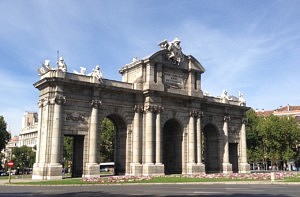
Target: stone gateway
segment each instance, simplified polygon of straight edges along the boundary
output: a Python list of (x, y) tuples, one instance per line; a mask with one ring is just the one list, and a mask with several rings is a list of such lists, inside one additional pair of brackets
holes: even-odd
[(245, 106), (245, 100), (232, 99), (226, 92), (226, 96), (213, 97), (203, 93), (201, 87), (201, 76), (205, 70), (201, 64), (193, 56), (183, 54), (180, 45), (180, 41), (177, 37), (172, 43), (165, 40), (159, 44), (161, 50), (143, 59), (137, 59), (121, 68), (122, 82), (107, 79), (103, 78), (98, 64), (90, 75), (83, 72), (69, 73), (65, 64), (64, 69), (60, 69), (60, 63), (53, 69), (47, 60), (39, 70), (40, 80), (33, 85), (40, 91), (39, 102), (39, 124), (36, 160), (33, 169), (33, 179), (62, 179), (63, 147), (64, 136), (72, 136), (74, 141), (72, 177), (88, 177), (99, 176), (100, 150), (100, 126), (105, 117), (110, 119), (115, 126), (114, 151), (115, 175), (152, 175), (209, 173), (213, 172), (230, 173), (235, 172), (246, 173), (250, 171), (246, 153), (245, 113), (249, 108)]

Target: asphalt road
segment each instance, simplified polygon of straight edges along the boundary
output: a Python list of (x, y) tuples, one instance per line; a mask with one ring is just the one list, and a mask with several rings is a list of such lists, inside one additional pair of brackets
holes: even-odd
[(79, 197), (108, 196), (128, 197), (129, 196), (163, 196), (167, 197), (176, 196), (212, 196), (219, 197), (223, 196), (228, 197), (300, 197), (300, 185), (289, 185), (267, 184), (153, 184), (149, 185), (109, 185), (81, 186), (14, 186), (0, 185), (0, 197), (27, 197), (31, 196), (70, 197)]

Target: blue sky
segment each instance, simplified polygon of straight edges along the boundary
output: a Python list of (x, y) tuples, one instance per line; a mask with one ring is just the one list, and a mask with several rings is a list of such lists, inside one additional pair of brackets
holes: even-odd
[(256, 109), (275, 109), (282, 105), (300, 105), (300, 19), (300, 0), (213, 0), (94, 0), (1, 0), (0, 5), (0, 65), (1, 69), (0, 76), (1, 81), (0, 90), (0, 113), (4, 118), (13, 134), (18, 134), (21, 128), (21, 120), (25, 111), (37, 111), (37, 104), (39, 93), (32, 85), (39, 80), (37, 69), (45, 59), (50, 59), (54, 66), (56, 61), (57, 51), (63, 56), (70, 72), (77, 70), (82, 66), (86, 67), (89, 73), (96, 64), (100, 65), (104, 78), (117, 80), (121, 80), (121, 75), (117, 72), (123, 65), (130, 63), (133, 57), (143, 58), (159, 50), (158, 43), (164, 39), (172, 40), (177, 36), (181, 41), (181, 46), (184, 53), (193, 55), (204, 67), (206, 71), (202, 76), (202, 89), (217, 97), (225, 89), (232, 95), (238, 95), (239, 90), (243, 93), (249, 107)]

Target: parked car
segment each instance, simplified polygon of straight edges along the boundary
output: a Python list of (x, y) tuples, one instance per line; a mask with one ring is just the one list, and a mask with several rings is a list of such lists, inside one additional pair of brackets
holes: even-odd
[(1, 172), (0, 176), (7, 176), (10, 175), (6, 172)]

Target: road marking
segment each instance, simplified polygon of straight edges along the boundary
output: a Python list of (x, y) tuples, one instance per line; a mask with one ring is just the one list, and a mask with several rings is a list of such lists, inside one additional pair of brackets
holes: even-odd
[(199, 194), (222, 194), (225, 192), (217, 192), (203, 191), (195, 191), (192, 193)]

